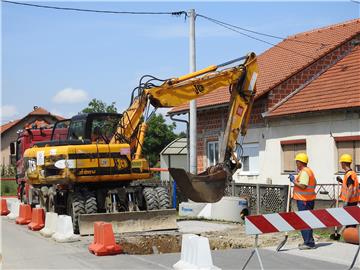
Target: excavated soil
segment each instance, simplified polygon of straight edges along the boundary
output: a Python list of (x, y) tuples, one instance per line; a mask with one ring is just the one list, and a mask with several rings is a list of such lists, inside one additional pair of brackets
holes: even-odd
[[(125, 235), (127, 234), (117, 236), (117, 242), (119, 242), (123, 249), (125, 254), (158, 254), (180, 252), (181, 250), (181, 232), (159, 232), (157, 233), (137, 234)], [(254, 246), (254, 236), (249, 236), (245, 234), (244, 225), (240, 224), (232, 224), (231, 228), (226, 230), (197, 233), (196, 234), (209, 238), (210, 248), (213, 250), (218, 250), (244, 248), (249, 248)], [(284, 233), (272, 233), (259, 236), (259, 246), (262, 247), (275, 246), (284, 239)], [(295, 244), (303, 242), (300, 233), (300, 232), (290, 232), (287, 244)], [(325, 231), (315, 231), (314, 236), (316, 242), (323, 240), (329, 241), (328, 237), (329, 233)]]

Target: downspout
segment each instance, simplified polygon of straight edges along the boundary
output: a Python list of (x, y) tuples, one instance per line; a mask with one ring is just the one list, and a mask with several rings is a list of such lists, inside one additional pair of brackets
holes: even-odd
[(190, 155), (189, 150), (190, 152), (189, 147), (189, 121), (177, 118), (174, 118), (174, 115), (170, 114), (170, 119), (176, 122), (181, 122), (186, 124), (186, 128), (187, 142), (187, 170), (189, 170), (190, 166), (189, 153)]

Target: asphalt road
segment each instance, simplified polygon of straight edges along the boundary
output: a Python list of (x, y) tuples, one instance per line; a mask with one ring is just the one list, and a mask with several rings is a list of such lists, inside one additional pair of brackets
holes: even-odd
[[(171, 269), (173, 264), (177, 262), (180, 258), (180, 253), (156, 255), (122, 255), (99, 257), (95, 256), (88, 252), (87, 247), (89, 239), (83, 240), (73, 243), (57, 243), (53, 240), (42, 237), (39, 233), (28, 230), (26, 226), (17, 225), (5, 217), (2, 217), (1, 231), (2, 253), (2, 269)], [(284, 253), (277, 253), (271, 250), (261, 249), (260, 251), (263, 261), (265, 269), (348, 269), (345, 265), (316, 260)], [(223, 269), (241, 269), (251, 252), (251, 249), (236, 249), (238, 250), (213, 251), (212, 254), (214, 265)], [(255, 256), (248, 265), (247, 269), (259, 269), (259, 265)]]

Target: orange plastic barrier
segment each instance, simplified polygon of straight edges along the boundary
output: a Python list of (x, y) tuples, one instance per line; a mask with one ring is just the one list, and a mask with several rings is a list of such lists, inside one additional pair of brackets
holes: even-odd
[(355, 228), (349, 227), (351, 228), (347, 228), (344, 230), (342, 235), (345, 242), (355, 244), (359, 244), (359, 236), (357, 228)]
[(31, 207), (30, 205), (24, 204), (20, 204), (19, 212), (19, 216), (20, 217), (16, 218), (16, 224), (25, 225), (30, 223), (32, 218), (31, 211), (32, 213)]
[(92, 244), (90, 244), (88, 248), (90, 252), (91, 252), (97, 256), (113, 255), (118, 254), (122, 252), (122, 247), (121, 249), (120, 245), (116, 244), (114, 235), (111, 223), (99, 222), (95, 222), (94, 225), (94, 240)]
[(8, 210), (7, 203), (6, 199), (1, 199), (1, 215), (4, 216), (9, 214), (11, 212)]
[(34, 231), (37, 231), (42, 229), (45, 225), (45, 212), (43, 208), (34, 208), (32, 211), (32, 217), (31, 221), (28, 225), (28, 228)]

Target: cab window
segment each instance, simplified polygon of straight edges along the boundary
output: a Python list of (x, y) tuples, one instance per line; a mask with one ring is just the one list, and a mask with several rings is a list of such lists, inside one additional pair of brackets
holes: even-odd
[(116, 131), (119, 120), (119, 116), (115, 115), (116, 116), (112, 116), (106, 115), (108, 116), (101, 116), (93, 119), (92, 123), (91, 124), (91, 140), (92, 142), (101, 143), (109, 143), (109, 142), (114, 135)]
[(71, 122), (69, 129), (69, 139), (72, 140), (84, 140), (85, 138), (85, 129), (86, 121), (84, 120), (77, 120), (79, 121), (75, 121)]

